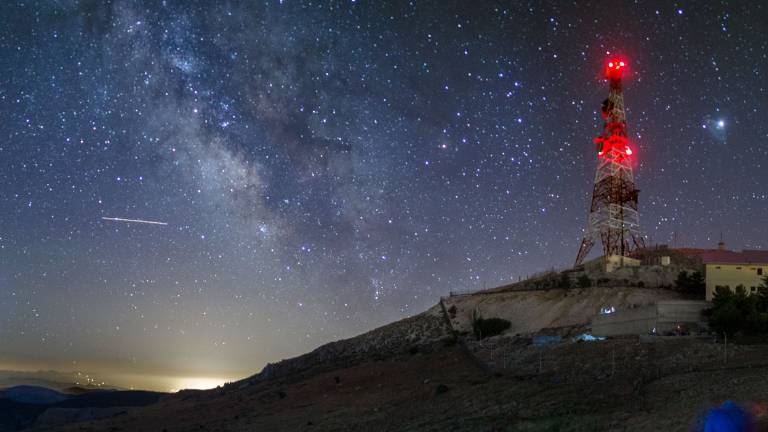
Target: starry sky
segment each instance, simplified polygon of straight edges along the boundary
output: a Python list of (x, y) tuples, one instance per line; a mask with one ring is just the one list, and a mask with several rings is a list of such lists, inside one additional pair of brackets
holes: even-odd
[[(0, 369), (88, 370), (118, 384), (166, 389), (177, 385), (161, 377), (234, 379), (255, 373), (266, 364), (425, 310), (448, 292), (496, 286), (551, 267), (562, 268), (572, 265), (586, 222), (596, 159), (592, 138), (601, 132), (600, 104), (609, 91), (601, 76), (604, 59), (617, 54), (628, 60), (625, 94), (629, 133), (635, 150), (642, 230), (648, 242), (711, 248), (721, 237), (734, 249), (768, 247), (768, 168), (767, 7), (760, 2), (582, 1), (391, 1), (347, 0), (173, 1), (32, 0), (2, 2), (0, 34)], [(103, 216), (165, 222), (161, 225), (109, 221)]]

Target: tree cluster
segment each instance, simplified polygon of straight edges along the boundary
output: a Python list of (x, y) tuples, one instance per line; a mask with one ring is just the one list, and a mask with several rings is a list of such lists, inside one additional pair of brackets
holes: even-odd
[(675, 282), (676, 289), (682, 293), (704, 297), (706, 293), (706, 284), (704, 275), (700, 272), (696, 271), (690, 274), (686, 271), (682, 271), (678, 275)]
[(766, 276), (761, 287), (759, 287), (756, 293), (749, 295), (743, 285), (739, 285), (733, 291), (728, 287), (719, 287), (715, 290), (712, 302), (713, 306), (708, 312), (710, 328), (719, 334), (725, 334), (731, 336), (738, 334), (750, 336), (768, 336), (768, 276)]

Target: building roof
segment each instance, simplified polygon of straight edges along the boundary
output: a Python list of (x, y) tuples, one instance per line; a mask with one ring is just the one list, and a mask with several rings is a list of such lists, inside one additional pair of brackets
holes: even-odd
[(703, 263), (708, 264), (713, 264), (717, 263), (722, 264), (768, 264), (768, 251), (764, 250), (744, 250), (740, 252), (725, 250), (708, 250), (700, 253)]

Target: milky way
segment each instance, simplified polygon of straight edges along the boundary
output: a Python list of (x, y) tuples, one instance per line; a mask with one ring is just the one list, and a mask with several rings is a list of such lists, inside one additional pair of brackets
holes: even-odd
[[(636, 151), (642, 229), (648, 242), (709, 247), (722, 236), (732, 249), (768, 247), (766, 165), (768, 155), (766, 9), (760, 2), (421, 2), (267, 0), (257, 1), (3, 1), (0, 15), (0, 366), (105, 371), (111, 373), (241, 377), (255, 372), (265, 364), (424, 310), (450, 291), (483, 289), (573, 262), (586, 221), (596, 160), (592, 140), (601, 126), (599, 110), (608, 88), (599, 76), (608, 53), (627, 57), (630, 76), (624, 88), (629, 132)], [(116, 223), (103, 217), (164, 221), (167, 225)]]

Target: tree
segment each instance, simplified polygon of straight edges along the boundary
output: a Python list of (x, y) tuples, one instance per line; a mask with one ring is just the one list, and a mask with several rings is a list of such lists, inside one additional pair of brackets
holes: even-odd
[(744, 285), (739, 285), (733, 291), (728, 287), (717, 287), (712, 302), (713, 306), (709, 313), (709, 322), (710, 328), (718, 333), (722, 333), (731, 336), (737, 333), (748, 335), (768, 335), (768, 296), (766, 287), (761, 287), (759, 292), (754, 295), (748, 295)]
[(711, 329), (718, 333), (723, 333), (727, 335), (732, 336), (744, 327), (743, 316), (738, 309), (737, 304), (738, 293), (734, 292), (728, 287), (718, 286), (715, 290), (712, 302), (713, 304), (709, 319), (709, 325)]
[(676, 289), (682, 293), (694, 295), (705, 295), (706, 285), (704, 275), (700, 272), (696, 271), (690, 274), (686, 271), (681, 271), (676, 278), (675, 283)]
[(690, 275), (689, 279), (689, 283), (687, 293), (705, 296), (706, 292), (706, 283), (704, 275), (700, 271), (695, 271)]
[(557, 288), (568, 289), (572, 287), (572, 282), (569, 275), (565, 272), (561, 272), (560, 275), (557, 285), (559, 287)]
[(678, 291), (684, 291), (688, 286), (690, 282), (690, 279), (687, 271), (682, 271), (680, 272), (679, 272), (677, 277), (675, 281), (675, 285)]
[(762, 284), (758, 289), (755, 295), (758, 309), (762, 312), (768, 312), (768, 276), (764, 276)]

